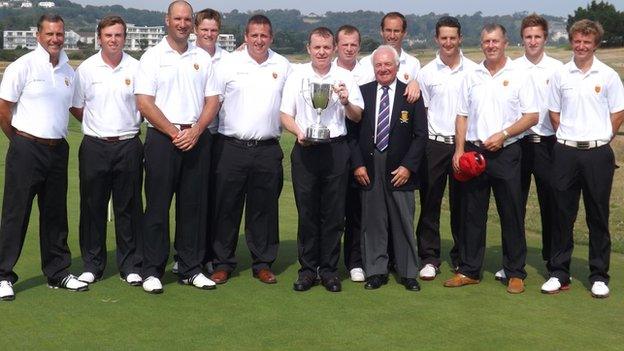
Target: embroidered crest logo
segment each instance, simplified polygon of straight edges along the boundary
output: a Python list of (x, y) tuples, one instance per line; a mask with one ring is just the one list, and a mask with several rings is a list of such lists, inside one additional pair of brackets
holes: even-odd
[(69, 78), (65, 77), (64, 81), (66, 86), (68, 86), (69, 88), (70, 84)]
[(503, 82), (503, 86), (507, 87), (509, 85), (509, 81), (508, 80), (504, 80)]
[(128, 86), (130, 86), (131, 82), (132, 81), (128, 78), (125, 79), (125, 84)]
[(400, 122), (403, 123), (408, 123), (409, 119), (409, 115), (408, 111), (403, 110), (402, 112), (401, 110)]
[(274, 79), (277, 79), (278, 75), (276, 72), (273, 72), (272, 75)]
[(200, 70), (199, 69), (199, 65), (196, 63), (195, 62), (194, 66), (193, 66), (196, 71)]
[(410, 74), (406, 73), (404, 74), (404, 78), (406, 81), (409, 80), (409, 75)]
[(596, 85), (594, 91), (595, 89), (595, 91), (597, 94), (601, 92), (601, 87), (600, 85)]

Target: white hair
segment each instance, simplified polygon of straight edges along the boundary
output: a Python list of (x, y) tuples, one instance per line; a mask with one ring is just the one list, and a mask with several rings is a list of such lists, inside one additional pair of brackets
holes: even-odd
[(394, 60), (396, 65), (399, 66), (400, 58), (398, 53), (395, 48), (389, 45), (381, 45), (376, 49), (374, 50), (371, 56), (371, 62), (374, 67), (374, 58), (377, 53), (383, 51), (389, 51), (393, 54)]

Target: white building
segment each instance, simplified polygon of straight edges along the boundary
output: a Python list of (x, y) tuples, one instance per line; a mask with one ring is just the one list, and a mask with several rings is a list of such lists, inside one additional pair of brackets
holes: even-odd
[(33, 6), (34, 5), (30, 2), (22, 2), (21, 5), (22, 8), (32, 8)]
[[(7, 30), (3, 32), (3, 49), (12, 50), (18, 47), (25, 48), (32, 50), (36, 48), (37, 44), (36, 37), (37, 27), (30, 27), (29, 30)], [(72, 30), (65, 31), (65, 44), (64, 48), (67, 50), (73, 50), (77, 49), (77, 43), (80, 37), (77, 33)]]
[(55, 3), (50, 1), (46, 1), (44, 2), (39, 2), (38, 5), (40, 7), (47, 8), (51, 8), (55, 7)]
[[(160, 42), (165, 35), (164, 26), (136, 26), (133, 24), (127, 24), (127, 34), (125, 44), (125, 50), (132, 51), (137, 51), (146, 49), (146, 48), (154, 46)], [(99, 49), (99, 45), (96, 39), (94, 46), (96, 50)], [(97, 29), (94, 36), (97, 38)]]
[[(236, 48), (236, 40), (234, 35), (232, 34), (219, 34), (217, 41), (217, 45), (218, 45), (223, 49), (230, 52), (234, 51)], [(196, 36), (193, 32), (189, 37), (189, 41), (193, 43), (197, 42), (196, 41)]]
[(0, 7), (10, 7), (10, 6), (9, 2), (0, 2)]

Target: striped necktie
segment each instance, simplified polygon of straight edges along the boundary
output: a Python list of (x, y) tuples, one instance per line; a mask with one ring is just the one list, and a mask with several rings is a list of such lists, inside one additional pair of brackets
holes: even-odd
[(380, 102), (377, 123), (376, 146), (379, 151), (383, 152), (387, 148), (388, 144), (390, 124), (390, 111), (389, 96), (388, 92), (389, 88), (388, 86), (382, 86), (383, 91)]

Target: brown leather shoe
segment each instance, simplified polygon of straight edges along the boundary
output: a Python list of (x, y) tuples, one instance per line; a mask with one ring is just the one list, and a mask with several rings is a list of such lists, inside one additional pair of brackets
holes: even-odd
[(229, 278), (229, 274), (227, 271), (223, 270), (215, 270), (213, 274), (209, 278), (214, 281), (217, 284), (223, 284), (227, 282)]
[(518, 294), (524, 292), (525, 289), (523, 280), (519, 278), (510, 278), (508, 282), (507, 291), (509, 293), (514, 294)]
[(253, 275), (262, 282), (266, 284), (274, 284), (277, 282), (276, 278), (274, 274), (270, 269), (266, 268), (262, 268)]
[(460, 273), (456, 273), (452, 278), (445, 281), (443, 285), (446, 287), (460, 287), (466, 285), (473, 284), (477, 284), (481, 281), (479, 280), (470, 278)]

